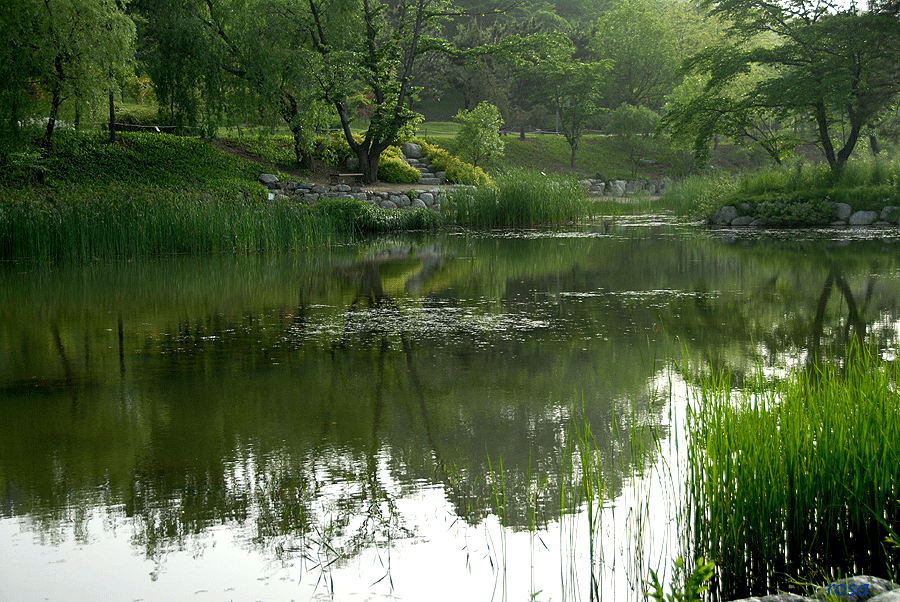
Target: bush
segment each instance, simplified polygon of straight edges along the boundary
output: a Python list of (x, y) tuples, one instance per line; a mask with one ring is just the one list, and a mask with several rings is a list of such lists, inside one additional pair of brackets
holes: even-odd
[(124, 130), (130, 126), (142, 130), (156, 126), (164, 125), (159, 118), (158, 107), (143, 106), (123, 107), (117, 105), (115, 108), (116, 121), (117, 127), (122, 126)]
[(499, 131), (503, 124), (499, 109), (492, 104), (485, 101), (481, 103), (472, 111), (460, 110), (453, 119), (462, 125), (454, 139), (454, 150), (470, 159), (472, 164), (476, 167), (480, 159), (489, 159), (494, 156), (503, 155), (504, 144), (499, 135)]
[(445, 181), (454, 184), (495, 187), (494, 181), (480, 168), (465, 162), (452, 155), (444, 149), (420, 140), (415, 140), (421, 147), (426, 157), (430, 160), (435, 171), (445, 171)]
[(388, 154), (383, 154), (379, 164), (378, 175), (378, 179), (383, 182), (416, 184), (420, 182), (421, 174), (418, 170), (408, 164), (404, 159)]

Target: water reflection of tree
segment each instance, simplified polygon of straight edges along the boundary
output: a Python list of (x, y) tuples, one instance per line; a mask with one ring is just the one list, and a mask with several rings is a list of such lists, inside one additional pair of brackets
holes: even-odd
[[(408, 416), (417, 421), (428, 449), (407, 455), (406, 471), (412, 469), (440, 481), (457, 514), (475, 525), (488, 513), (502, 511), (502, 522), (514, 528), (540, 528), (564, 512), (577, 509), (582, 475), (573, 469), (573, 462), (566, 454), (574, 453), (576, 433), (589, 422), (595, 437), (590, 443), (599, 459), (604, 493), (610, 499), (620, 494), (624, 474), (646, 465), (655, 454), (655, 445), (646, 440), (635, 446), (632, 428), (636, 422), (649, 426), (659, 421), (646, 416), (653, 406), (644, 399), (578, 406), (573, 400), (547, 405), (545, 400), (520, 399), (510, 408), (489, 407), (470, 416), (444, 417), (445, 408), (458, 412), (459, 404), (446, 404), (448, 390), (454, 386), (433, 367), (448, 358), (436, 356), (427, 337), (413, 336), (410, 322), (416, 319), (384, 291), (379, 270), (384, 261), (366, 263), (359, 269), (360, 291), (350, 304), (341, 343), (334, 348), (348, 354), (361, 349), (377, 350), (377, 374), (374, 385), (375, 405), (380, 408), (385, 394), (387, 364), (395, 377), (391, 398), (402, 403)], [(519, 364), (530, 356), (538, 358), (534, 365), (547, 364), (541, 359), (544, 354), (559, 356), (561, 352), (540, 332), (533, 343), (513, 342), (513, 354), (503, 341), (493, 340), (474, 353), (472, 334), (463, 323), (440, 332), (456, 362), (473, 360), (494, 378), (511, 370), (510, 356)], [(641, 430), (638, 437), (662, 437), (666, 434), (663, 428)], [(533, 313), (538, 307), (517, 308), (504, 311)], [(562, 357), (571, 356), (577, 363), (578, 355), (566, 348)], [(447, 344), (447, 340), (467, 341), (468, 345)], [(391, 355), (403, 357), (392, 364), (387, 360)], [(447, 300), (433, 299), (443, 309)], [(417, 454), (427, 460), (423, 463), (411, 457)], [(508, 420), (504, 415), (507, 410), (514, 413)], [(364, 305), (369, 314), (361, 317)]]
[(819, 254), (800, 252), (767, 255), (767, 245), (760, 244), (755, 248), (734, 248), (733, 253), (741, 262), (741, 268), (734, 273), (742, 283), (739, 294), (728, 293), (726, 281), (714, 288), (702, 278), (696, 281), (689, 296), (673, 299), (662, 316), (666, 330), (683, 342), (688, 358), (695, 360), (692, 370), (696, 375), (707, 370), (717, 374), (730, 374), (733, 382), (740, 386), (763, 366), (771, 377), (784, 370), (824, 362), (841, 363), (850, 349), (862, 342), (885, 351), (895, 346), (898, 333), (894, 327), (878, 328), (879, 321), (885, 316), (897, 315), (899, 299), (895, 282), (881, 281), (867, 270), (883, 272), (876, 255), (867, 260), (873, 264), (860, 269), (858, 255), (840, 253), (841, 249)]

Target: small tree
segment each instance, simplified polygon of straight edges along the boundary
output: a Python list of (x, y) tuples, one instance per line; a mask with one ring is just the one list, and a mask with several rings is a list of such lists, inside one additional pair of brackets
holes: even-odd
[(487, 102), (482, 102), (472, 111), (460, 110), (453, 119), (460, 123), (461, 127), (454, 140), (457, 153), (477, 167), (479, 161), (503, 154), (504, 144), (500, 137), (499, 130), (502, 126), (503, 122), (498, 108)]
[(649, 149), (649, 138), (659, 123), (659, 116), (649, 108), (624, 103), (611, 113), (607, 127), (609, 133), (619, 136), (624, 152), (628, 157), (632, 168), (632, 177), (636, 176), (638, 162), (643, 154)]

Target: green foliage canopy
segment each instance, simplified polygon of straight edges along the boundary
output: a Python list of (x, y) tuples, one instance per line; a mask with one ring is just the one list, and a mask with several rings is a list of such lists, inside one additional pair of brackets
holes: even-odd
[(455, 147), (461, 156), (476, 166), (480, 160), (489, 159), (494, 156), (502, 155), (504, 147), (499, 131), (503, 124), (499, 109), (495, 106), (487, 102), (482, 102), (472, 111), (460, 110), (454, 119), (462, 125), (455, 138)]
[(662, 125), (678, 135), (693, 135), (698, 153), (718, 134), (755, 139), (777, 160), (794, 145), (789, 128), (798, 123), (812, 122), (816, 141), (836, 178), (840, 176), (865, 127), (874, 122), (900, 93), (900, 67), (895, 58), (900, 55), (900, 20), (884, 14), (858, 12), (855, 7), (839, 12), (819, 4), (812, 5), (798, 0), (773, 5), (759, 0), (707, 0), (706, 5), (713, 14), (731, 21), (728, 42), (700, 53), (686, 63), (689, 69), (707, 79), (699, 93), (672, 105)]

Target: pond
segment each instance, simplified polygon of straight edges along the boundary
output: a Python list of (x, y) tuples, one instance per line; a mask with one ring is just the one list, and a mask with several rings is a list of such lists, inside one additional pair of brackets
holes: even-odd
[(6, 264), (0, 270), (0, 600), (569, 600), (611, 596), (639, 599), (650, 569), (663, 573), (679, 552), (680, 420), (693, 385), (683, 375), (729, 369), (736, 384), (760, 369), (774, 377), (820, 354), (839, 354), (854, 333), (863, 334), (893, 360), (900, 335), (900, 241), (893, 230), (721, 233), (662, 218), (642, 217), (572, 229), (396, 235), (358, 245), (280, 255), (181, 257), (76, 266)]

